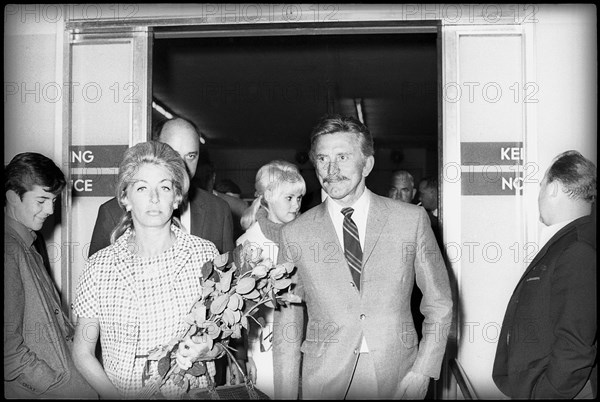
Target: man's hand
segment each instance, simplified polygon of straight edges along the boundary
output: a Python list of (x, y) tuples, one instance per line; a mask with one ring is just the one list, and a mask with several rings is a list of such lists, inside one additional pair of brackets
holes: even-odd
[(401, 381), (399, 385), (394, 399), (424, 399), (427, 392), (429, 383), (430, 377), (422, 374), (410, 371), (406, 375)]

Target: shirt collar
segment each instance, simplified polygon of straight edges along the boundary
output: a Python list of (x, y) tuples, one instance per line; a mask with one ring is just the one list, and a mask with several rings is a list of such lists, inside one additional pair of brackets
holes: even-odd
[(5, 214), (5, 225), (11, 228), (18, 234), (28, 247), (31, 247), (37, 236), (35, 232), (16, 220)]
[(575, 220), (575, 218), (547, 226), (543, 226), (540, 232), (540, 245), (539, 249), (543, 248), (546, 243), (559, 231), (564, 227)]
[[(356, 211), (364, 211), (364, 213), (368, 213), (368, 208), (370, 204), (370, 191), (365, 186), (365, 188), (361, 196), (356, 200), (354, 204), (350, 206), (352, 208)], [(330, 197), (327, 197), (327, 207), (331, 215), (336, 214), (341, 214), (341, 210), (347, 207), (342, 206)]]

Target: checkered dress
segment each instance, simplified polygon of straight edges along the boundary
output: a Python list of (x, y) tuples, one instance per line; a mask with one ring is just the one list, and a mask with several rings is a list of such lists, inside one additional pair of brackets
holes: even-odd
[[(74, 306), (74, 312), (78, 317), (99, 318), (104, 369), (109, 378), (119, 391), (126, 397), (135, 396), (142, 388), (142, 375), (148, 351), (157, 346), (167, 344), (172, 338), (183, 336), (188, 327), (184, 320), (191, 307), (201, 294), (201, 266), (219, 254), (212, 242), (185, 233), (172, 224), (171, 229), (178, 239), (171, 248), (157, 256), (145, 259), (137, 256), (128, 250), (127, 242), (132, 233), (129, 229), (112, 245), (101, 250), (90, 258), (81, 277)], [(205, 376), (191, 386), (198, 387), (207, 387)], [(167, 383), (165, 391), (171, 395), (178, 390)], [(215, 372), (214, 363), (208, 362), (209, 373), (214, 376)]]

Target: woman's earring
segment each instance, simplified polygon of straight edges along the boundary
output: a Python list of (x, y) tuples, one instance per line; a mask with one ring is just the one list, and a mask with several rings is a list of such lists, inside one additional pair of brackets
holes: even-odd
[(176, 203), (173, 204), (173, 208), (175, 211), (178, 207), (178, 204)]
[(132, 208), (130, 205), (126, 205), (126, 210), (127, 212), (131, 212)]

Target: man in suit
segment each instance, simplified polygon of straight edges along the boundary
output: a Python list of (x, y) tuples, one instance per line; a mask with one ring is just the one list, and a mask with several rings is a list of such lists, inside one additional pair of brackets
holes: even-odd
[(597, 348), (596, 249), (595, 243), (596, 233), (595, 217), (590, 215), (596, 196), (596, 166), (576, 151), (566, 151), (555, 158), (543, 177), (538, 198), (540, 221), (545, 225), (541, 238), (543, 245), (520, 279), (508, 304), (498, 342), (493, 369), (493, 380), (501, 391), (511, 398), (526, 399), (551, 399), (589, 398), (596, 396), (597, 382), (596, 352)]
[(414, 179), (412, 175), (408, 172), (403, 170), (393, 171), (390, 189), (388, 193), (388, 197), (394, 199), (409, 203), (412, 203), (417, 191), (417, 190), (414, 186)]
[[(282, 257), (296, 266), (293, 292), (302, 298), (304, 305), (290, 305), (276, 310), (274, 327), (275, 398), (297, 398), (302, 356), (302, 397), (307, 399), (415, 398), (423, 398), (431, 378), (438, 378), (445, 349), (452, 311), (452, 302), (447, 272), (425, 212), (422, 208), (376, 195), (365, 187), (365, 180), (374, 165), (373, 140), (367, 127), (353, 117), (325, 117), (312, 131), (310, 155), (320, 183), (328, 196), (326, 200), (282, 228), (280, 249)], [(418, 342), (410, 309), (410, 298), (415, 279), (424, 294), (423, 311), (425, 318), (423, 339)], [(306, 334), (302, 332), (304, 306), (307, 313)]]
[[(188, 196), (189, 203), (181, 207), (179, 211), (181, 222), (188, 232), (204, 239), (212, 241), (221, 253), (233, 250), (234, 246), (233, 231), (233, 225), (230, 208), (226, 202), (202, 189), (191, 186)], [(184, 160), (188, 169), (190, 177), (194, 177), (196, 170), (200, 145), (198, 133), (194, 126), (188, 121), (181, 118), (168, 120), (154, 132), (154, 140), (166, 143), (179, 153)], [(119, 206), (115, 197), (100, 206), (93, 233), (89, 251), (89, 256), (110, 244), (110, 234), (122, 217), (124, 212)]]

